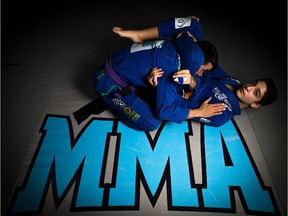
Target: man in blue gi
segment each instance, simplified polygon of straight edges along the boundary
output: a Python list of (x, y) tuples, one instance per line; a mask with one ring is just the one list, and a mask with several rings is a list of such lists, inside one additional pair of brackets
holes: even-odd
[[(217, 78), (205, 77), (195, 79), (196, 76), (190, 74), (189, 70), (182, 70), (174, 74), (174, 77), (182, 76), (187, 78), (185, 82), (189, 85), (190, 91), (187, 91), (185, 97), (184, 95), (185, 100), (177, 100), (173, 102), (177, 106), (186, 107), (191, 109), (199, 107), (204, 99), (210, 98), (209, 102), (212, 104), (222, 102), (226, 105), (226, 109), (222, 111), (220, 115), (216, 115), (205, 118), (206, 117), (192, 117), (193, 121), (201, 122), (211, 126), (221, 126), (233, 118), (233, 116), (241, 114), (241, 110), (248, 107), (256, 108), (273, 103), (277, 98), (277, 89), (274, 82), (271, 78), (258, 79), (242, 85), (230, 78)], [(160, 77), (162, 77), (164, 73), (161, 69), (155, 68), (151, 73), (149, 80), (151, 85), (157, 88), (163, 84)]]
[[(206, 70), (214, 73), (205, 76), (209, 76), (216, 77), (218, 78), (222, 76), (228, 77), (229, 76), (216, 62), (216, 58), (213, 65), (208, 61), (208, 57), (204, 62), (195, 73), (194, 63), (192, 63), (190, 58), (191, 54), (191, 47), (195, 42), (200, 43), (203, 39), (202, 27), (199, 22), (199, 18), (192, 16), (181, 18), (169, 18), (161, 22), (156, 26), (151, 27), (139, 30), (125, 30), (120, 27), (115, 27), (112, 29), (114, 33), (118, 34), (119, 36), (129, 38), (132, 42), (137, 43), (141, 43), (148, 40), (157, 39), (161, 39), (174, 38), (174, 44), (177, 51), (180, 56), (181, 60), (181, 69), (190, 69), (191, 74), (195, 74), (201, 77)], [(209, 59), (213, 58), (212, 54), (208, 52), (206, 54), (209, 58)], [(219, 71), (215, 70), (219, 68)]]
[[(274, 102), (277, 97), (277, 90), (275, 84), (271, 78), (255, 80), (242, 86), (238, 80), (228, 75), (218, 64), (213, 70), (207, 71), (203, 65), (196, 72), (191, 66), (189, 55), (191, 51), (190, 45), (194, 42), (202, 39), (202, 33), (198, 18), (194, 17), (189, 17), (185, 18), (171, 18), (162, 22), (157, 26), (141, 30), (123, 30), (118, 27), (114, 27), (113, 31), (121, 36), (129, 38), (135, 42), (140, 42), (144, 40), (159, 38), (167, 38), (172, 37), (176, 38), (174, 44), (181, 60), (181, 70), (173, 75), (173, 79), (185, 78), (183, 84), (188, 84), (188, 90), (185, 97), (187, 100), (173, 101), (176, 106), (193, 108), (198, 107), (206, 98), (211, 98), (210, 103), (224, 102), (228, 108), (219, 115), (215, 115), (207, 118), (203, 117), (195, 117), (191, 120), (202, 122), (214, 126), (220, 126), (227, 122), (235, 115), (240, 115), (243, 108), (249, 107), (257, 108)], [(158, 78), (166, 74), (161, 69), (155, 68), (149, 76), (149, 81), (152, 86), (163, 89), (166, 84)], [(163, 119), (167, 119), (164, 115), (159, 117)], [(161, 106), (157, 108), (161, 111)], [(184, 37), (178, 36), (185, 34)], [(186, 96), (190, 93), (192, 95)]]

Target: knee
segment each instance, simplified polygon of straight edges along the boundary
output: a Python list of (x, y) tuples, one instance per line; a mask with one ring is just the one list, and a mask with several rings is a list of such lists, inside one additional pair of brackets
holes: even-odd
[(119, 119), (118, 117), (118, 120), (122, 121), (125, 125), (129, 127), (138, 131), (153, 131), (157, 129), (160, 125), (162, 121), (160, 120), (152, 120), (154, 121), (149, 120), (144, 123), (145, 122), (134, 122), (128, 121), (125, 119)]
[(142, 131), (153, 131), (159, 128), (160, 125), (162, 121), (160, 120), (153, 120), (155, 121), (151, 121), (144, 123), (146, 124), (141, 124), (136, 126), (136, 129)]

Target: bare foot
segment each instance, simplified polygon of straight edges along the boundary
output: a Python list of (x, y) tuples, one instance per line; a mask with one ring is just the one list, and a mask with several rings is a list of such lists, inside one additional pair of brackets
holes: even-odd
[(131, 42), (137, 43), (141, 43), (142, 41), (140, 40), (136, 30), (125, 30), (120, 27), (113, 27), (112, 31), (117, 34), (121, 37), (129, 38), (129, 39), (133, 41)]

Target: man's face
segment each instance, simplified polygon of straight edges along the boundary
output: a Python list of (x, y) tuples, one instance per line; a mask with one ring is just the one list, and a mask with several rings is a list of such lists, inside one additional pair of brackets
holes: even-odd
[(237, 98), (243, 103), (249, 105), (253, 105), (251, 104), (258, 103), (262, 99), (267, 90), (267, 86), (265, 81), (253, 81), (246, 84), (237, 90), (236, 93)]
[(200, 66), (199, 70), (196, 72), (196, 76), (197, 75), (201, 77), (202, 77), (204, 71), (208, 71), (212, 69), (213, 67), (213, 66), (210, 62), (205, 65), (204, 64)]

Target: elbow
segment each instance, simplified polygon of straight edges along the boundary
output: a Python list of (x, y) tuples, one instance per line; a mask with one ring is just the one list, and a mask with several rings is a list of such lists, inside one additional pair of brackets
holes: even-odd
[(213, 123), (211, 124), (207, 124), (210, 126), (215, 127), (219, 127), (223, 125), (225, 123)]
[(216, 127), (220, 127), (224, 125), (228, 120), (223, 120), (221, 121), (212, 121), (209, 123), (208, 124), (209, 126)]
[(162, 120), (171, 121), (176, 123), (180, 123), (184, 121), (187, 117), (189, 112), (189, 109), (184, 109), (180, 107), (173, 105), (167, 106), (161, 106), (156, 109), (156, 114), (158, 118)]
[(158, 118), (162, 120), (169, 120), (169, 118), (166, 112), (164, 112), (160, 110), (157, 112), (157, 114)]
[(156, 113), (159, 119), (164, 120), (172, 120), (171, 116), (173, 116), (170, 114), (173, 114), (169, 111), (171, 110), (166, 107), (166, 108), (161, 107), (163, 108), (159, 108), (156, 112), (158, 113)]

